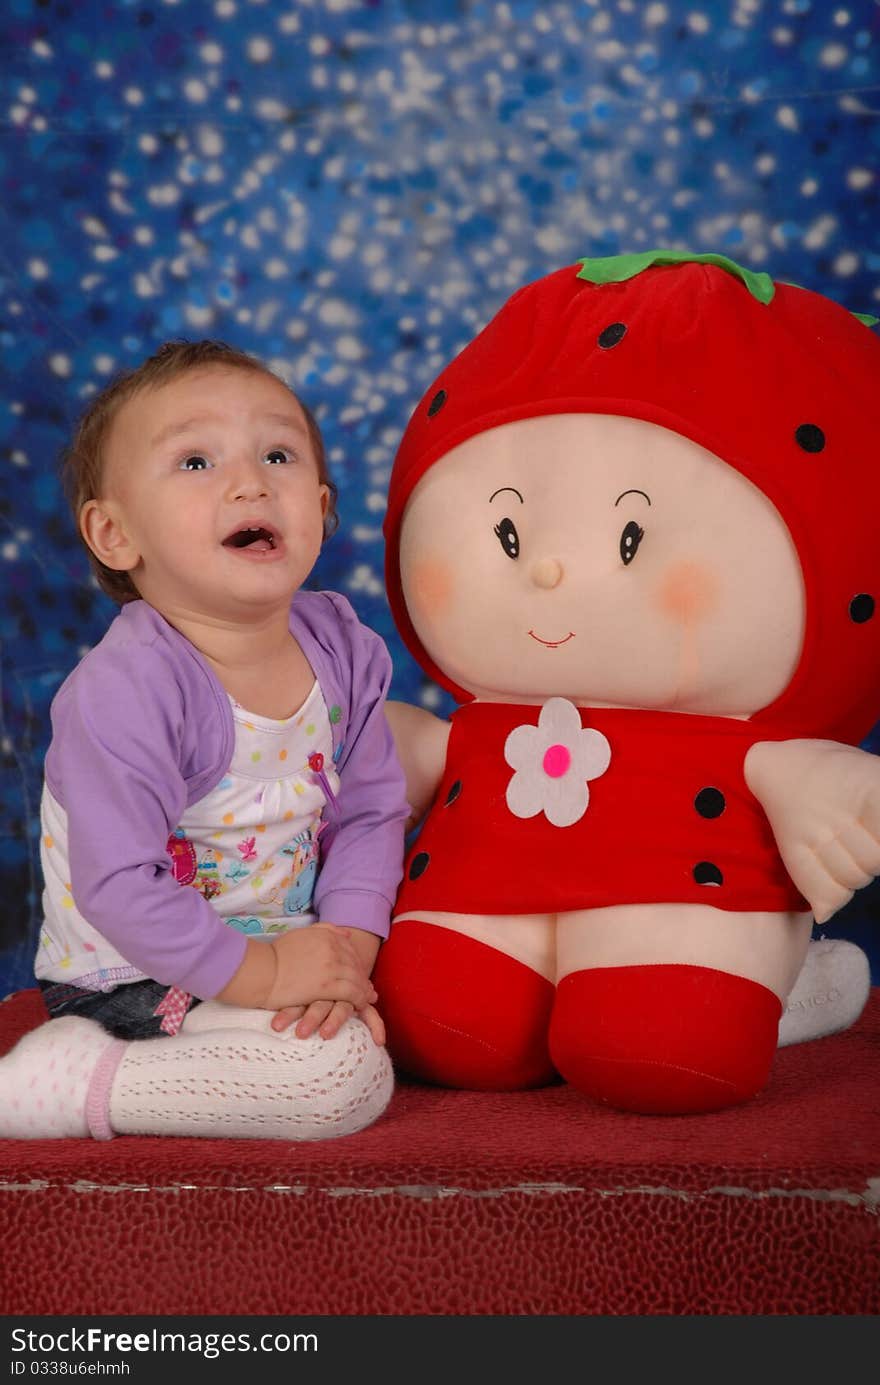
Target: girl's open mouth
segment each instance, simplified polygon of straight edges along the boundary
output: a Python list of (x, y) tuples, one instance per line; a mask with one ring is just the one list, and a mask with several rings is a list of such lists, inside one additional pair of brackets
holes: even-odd
[(280, 534), (274, 529), (260, 525), (242, 526), (229, 535), (223, 542), (223, 546), (243, 556), (254, 559), (266, 558), (280, 553), (283, 546)]

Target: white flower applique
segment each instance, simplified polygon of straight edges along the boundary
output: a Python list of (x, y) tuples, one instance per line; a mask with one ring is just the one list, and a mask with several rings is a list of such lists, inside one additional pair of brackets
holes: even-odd
[(567, 699), (555, 697), (548, 700), (541, 709), (537, 726), (523, 723), (510, 732), (504, 746), (504, 759), (515, 771), (506, 790), (506, 805), (516, 817), (529, 818), (543, 812), (551, 824), (560, 827), (572, 825), (585, 814), (589, 801), (588, 781), (599, 777), (607, 770), (611, 759), (611, 748), (605, 736), (594, 729), (583, 729), (578, 709)]

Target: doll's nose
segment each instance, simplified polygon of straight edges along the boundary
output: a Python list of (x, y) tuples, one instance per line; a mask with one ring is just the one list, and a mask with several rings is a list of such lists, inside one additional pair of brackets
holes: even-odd
[(547, 589), (553, 589), (561, 582), (563, 575), (563, 566), (557, 559), (546, 557), (536, 560), (532, 565), (530, 571), (531, 579), (537, 587)]

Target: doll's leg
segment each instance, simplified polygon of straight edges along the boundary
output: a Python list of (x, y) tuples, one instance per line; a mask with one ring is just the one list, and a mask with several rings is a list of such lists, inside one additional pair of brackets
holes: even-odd
[(558, 925), (559, 981), (550, 1034), (551, 1054), (560, 1072), (575, 1086), (611, 1106), (647, 1113), (672, 1114), (717, 1110), (750, 1099), (766, 1084), (776, 1047), (782, 1004), (801, 967), (811, 931), (808, 915), (736, 914), (703, 906), (624, 906), (562, 916)]
[(871, 980), (869, 959), (862, 949), (852, 942), (841, 939), (821, 939), (810, 942), (802, 968), (792, 989), (788, 995), (779, 1027), (778, 1047), (783, 1047), (833, 1034), (849, 1027), (859, 1018), (870, 994)]
[[(358, 1019), (349, 1020), (332, 1039), (283, 1037), (255, 1030), (248, 1021), (236, 1028), (237, 1011), (223, 1006), (225, 1027), (198, 1033), (127, 1042), (111, 1038), (95, 1021), (74, 1017), (54, 1020), (25, 1036), (0, 1065), (0, 1134), (15, 1138), (85, 1137), (109, 1138), (114, 1134), (130, 1134), (310, 1140), (354, 1133), (375, 1121), (388, 1103), (393, 1083), (390, 1060)], [(13, 1119), (8, 1116), (8, 1107), (21, 1113)]]
[(554, 994), (552, 977), (554, 964), (553, 921), (548, 915), (513, 918), (433, 914), (395, 920), (388, 940), (381, 946), (373, 976), (392, 1058), (401, 1071), (438, 1085), (481, 1090), (515, 1090), (549, 1084), (558, 1077), (548, 1054), (547, 1035)]

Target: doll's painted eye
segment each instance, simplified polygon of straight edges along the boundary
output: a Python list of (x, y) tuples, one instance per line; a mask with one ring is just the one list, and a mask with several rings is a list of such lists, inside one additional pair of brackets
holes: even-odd
[(634, 521), (629, 521), (621, 534), (619, 549), (621, 558), (624, 565), (628, 565), (634, 558), (644, 535), (644, 530)]
[(519, 536), (513, 522), (508, 518), (504, 518), (494, 528), (494, 532), (498, 538), (504, 551), (508, 557), (514, 560), (518, 558), (520, 550)]

